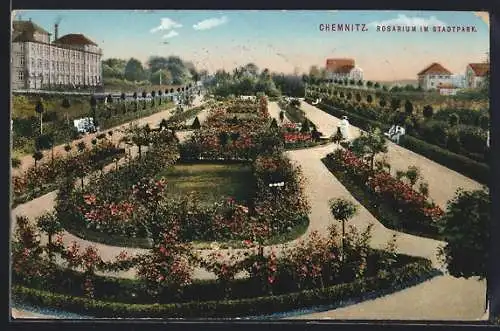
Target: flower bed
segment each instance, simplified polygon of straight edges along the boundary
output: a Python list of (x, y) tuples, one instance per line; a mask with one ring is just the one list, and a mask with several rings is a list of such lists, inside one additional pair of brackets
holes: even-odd
[[(196, 195), (174, 194), (164, 186), (170, 183), (155, 179), (178, 161), (175, 142), (167, 139), (149, 147), (147, 153), (141, 158), (104, 175), (81, 190), (70, 186), (60, 190), (57, 207), (58, 215), (67, 229), (78, 236), (109, 244), (130, 245), (149, 248), (158, 233), (170, 226), (172, 221), (176, 218), (181, 221), (181, 233), (180, 238), (183, 242), (198, 241), (240, 241), (258, 232), (262, 239), (274, 242), (280, 238), (289, 241), (291, 234), (299, 235), (307, 217), (308, 207), (302, 189), (300, 169), (295, 169), (288, 159), (272, 148), (261, 149), (260, 139), (267, 136), (278, 140), (277, 131), (266, 131), (259, 137), (247, 137), (256, 140), (247, 146), (242, 136), (253, 135), (252, 128), (266, 129), (264, 124), (268, 123), (266, 103), (264, 98), (259, 109), (260, 117), (242, 122), (236, 122), (222, 110), (214, 112), (206, 121), (210, 124), (198, 131), (199, 136), (206, 140), (216, 138), (218, 129), (232, 128), (239, 131), (238, 137), (226, 136), (234, 141), (221, 146), (201, 145), (209, 151), (201, 154), (210, 156), (210, 146), (221, 157), (231, 155), (235, 158), (241, 157), (240, 153), (251, 148), (254, 155), (252, 176), (256, 182), (256, 191), (251, 184), (251, 197), (245, 201), (235, 201), (221, 197), (219, 201), (208, 203), (201, 201)], [(278, 189), (268, 186), (277, 181), (283, 181), (284, 186)], [(156, 135), (167, 131), (155, 131)], [(235, 149), (230, 149), (227, 145), (232, 145)]]
[[(436, 145), (431, 144), (407, 134), (400, 138), (400, 145), (416, 153), (424, 156), (442, 165), (480, 182), (481, 183), (488, 183), (489, 179), (490, 168), (488, 164), (476, 161), (466, 156), (454, 153)], [(359, 115), (346, 112), (320, 102), (316, 107), (336, 117), (348, 116), (351, 124), (363, 130), (367, 131), (371, 127), (377, 127), (387, 131), (390, 126), (380, 122), (368, 119)], [(314, 100), (308, 99), (307, 102), (311, 103)]]
[(422, 282), (438, 274), (431, 266), (428, 261), (418, 261), (391, 271), (387, 275), (362, 279), (349, 283), (330, 286), (323, 289), (306, 290), (287, 294), (265, 296), (241, 299), (203, 301), (195, 300), (183, 303), (157, 304), (135, 304), (104, 300), (99, 300), (50, 292), (49, 291), (13, 285), (13, 296), (16, 300), (45, 307), (52, 307), (78, 313), (84, 313), (95, 317), (110, 318), (229, 318), (262, 315), (321, 305), (341, 304), (346, 301), (360, 301), (365, 297), (383, 294)]
[(125, 150), (116, 146), (107, 140), (103, 140), (91, 149), (75, 155), (70, 155), (62, 157), (57, 157), (52, 160), (42, 164), (28, 168), (22, 175), (12, 176), (13, 194), (13, 204), (16, 205), (31, 200), (56, 189), (58, 180), (70, 176), (79, 168), (88, 168), (89, 171), (94, 171), (100, 169), (105, 165), (111, 162), (113, 158), (121, 157), (125, 152)]
[[(261, 314), (323, 304), (329, 301), (352, 299), (373, 291), (397, 288), (409, 281), (418, 281), (435, 274), (430, 261), (419, 258), (397, 255), (394, 249), (378, 251), (369, 248), (368, 243), (371, 237), (371, 226), (361, 234), (353, 227), (349, 227), (345, 237), (344, 260), (340, 260), (340, 239), (335, 227), (331, 227), (326, 237), (314, 231), (309, 237), (279, 253), (273, 252), (264, 253), (263, 245), (246, 239), (247, 250), (215, 251), (205, 256), (197, 255), (190, 245), (179, 242), (180, 229), (179, 222), (162, 235), (162, 241), (146, 253), (133, 257), (121, 253), (113, 260), (103, 261), (97, 248), (90, 246), (82, 250), (75, 242), (67, 248), (62, 245), (62, 238), (58, 236), (47, 245), (42, 246), (34, 228), (26, 219), (18, 218), (16, 240), (13, 244), (13, 279), (15, 300), (73, 311), (86, 312), (97, 317), (156, 317), (159, 310), (167, 317), (231, 317)], [(127, 270), (135, 267), (138, 279), (128, 280), (95, 275), (97, 271), (112, 271)], [(215, 273), (216, 280), (201, 281), (193, 280), (193, 269), (196, 265)], [(248, 276), (244, 279), (235, 280), (235, 275), (244, 270)], [(247, 310), (251, 302), (261, 307)], [(59, 256), (60, 266), (54, 264), (54, 256)]]
[(330, 153), (323, 161), (327, 167), (371, 213), (385, 225), (391, 228), (418, 235), (439, 239), (438, 222), (444, 211), (433, 203), (428, 201), (426, 197), (420, 193), (415, 191), (411, 186), (391, 176), (388, 172), (381, 170), (371, 170), (369, 164), (356, 157), (352, 152), (338, 149), (334, 153)]

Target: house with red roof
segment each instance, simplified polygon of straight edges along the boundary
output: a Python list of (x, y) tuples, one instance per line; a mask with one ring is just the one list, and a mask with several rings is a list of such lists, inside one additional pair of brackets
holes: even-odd
[(480, 88), (488, 76), (489, 70), (489, 63), (469, 63), (466, 68), (466, 80), (468, 88)]
[(421, 88), (425, 90), (439, 89), (439, 86), (448, 86), (453, 85), (453, 76), (452, 72), (447, 69), (440, 64), (436, 62), (434, 62), (422, 70), (418, 74), (418, 83)]
[(326, 60), (326, 73), (327, 79), (346, 79), (363, 80), (363, 70), (355, 65), (354, 59), (344, 58), (330, 58)]

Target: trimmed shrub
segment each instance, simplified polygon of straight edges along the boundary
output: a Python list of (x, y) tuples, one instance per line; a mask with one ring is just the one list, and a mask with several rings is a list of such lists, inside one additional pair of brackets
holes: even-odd
[(434, 114), (433, 107), (430, 105), (425, 105), (423, 109), (423, 114), (424, 118), (428, 119), (432, 118), (433, 114)]
[(183, 303), (159, 304), (132, 304), (95, 300), (82, 297), (77, 297), (29, 288), (21, 286), (12, 286), (13, 295), (16, 300), (37, 306), (48, 307), (55, 307), (76, 313), (101, 317), (115, 318), (119, 317), (134, 318), (213, 318), (220, 317), (229, 318), (261, 315), (326, 304), (348, 300), (359, 300), (374, 294), (378, 295), (426, 280), (440, 273), (432, 268), (431, 261), (419, 258), (416, 262), (408, 264), (389, 273), (382, 273), (377, 276), (363, 279), (358, 279), (353, 282), (335, 285), (321, 289), (315, 289), (280, 295), (241, 299), (217, 301), (194, 301)]
[(467, 128), (462, 128), (459, 132), (460, 140), (463, 148), (467, 151), (473, 153), (484, 153), (486, 146), (487, 136), (486, 132), (482, 131), (481, 129), (477, 129), (469, 127)]
[(457, 126), (459, 123), (460, 119), (458, 115), (455, 113), (451, 113), (449, 117), (448, 122), (450, 126)]
[(482, 183), (488, 183), (490, 175), (490, 169), (488, 165), (483, 163), (477, 162), (466, 157), (449, 151), (434, 145), (425, 142), (411, 136), (406, 135), (400, 138), (400, 145), (426, 157), (451, 169), (461, 173), (469, 177)]

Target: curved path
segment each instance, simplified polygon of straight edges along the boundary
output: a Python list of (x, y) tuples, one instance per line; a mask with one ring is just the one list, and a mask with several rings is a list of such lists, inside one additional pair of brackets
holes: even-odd
[[(153, 127), (158, 127), (161, 120), (165, 118), (166, 119), (173, 115), (174, 107), (163, 110), (146, 117), (136, 119), (126, 123), (92, 134), (88, 134), (77, 140), (72, 141), (70, 145), (75, 149), (78, 143), (85, 142), (87, 146), (90, 146), (92, 140), (101, 133), (106, 133), (109, 131), (113, 131), (112, 141), (117, 142), (123, 135), (119, 130), (126, 128), (131, 123), (136, 123), (141, 126), (147, 124)], [(21, 163), (20, 167), (11, 169), (12, 175), (16, 175), (21, 173), (33, 165), (34, 161), (31, 155), (26, 155), (20, 158)], [(54, 156), (67, 154), (64, 149), (65, 144), (54, 146)], [(194, 101), (192, 107), (200, 106), (203, 102), (201, 96), (196, 96)], [(44, 151), (44, 158), (41, 160), (50, 160), (51, 151)]]
[[(484, 313), (485, 284), (474, 279), (464, 280), (445, 275), (436, 277), (428, 281), (410, 288), (381, 298), (326, 312), (299, 316), (306, 319), (323, 318), (404, 319), (432, 319), (436, 320), (453, 319), (480, 319)], [(395, 232), (386, 228), (352, 197), (345, 187), (335, 178), (320, 160), (334, 148), (332, 144), (315, 148), (287, 152), (288, 156), (301, 168), (306, 179), (305, 192), (311, 204), (310, 223), (306, 235), (314, 230), (325, 232), (328, 225), (335, 221), (329, 212), (328, 201), (331, 198), (343, 197), (352, 201), (358, 205), (358, 213), (349, 223), (362, 231), (370, 222), (374, 224), (371, 246), (382, 249)], [(444, 270), (436, 255), (438, 248), (443, 242), (402, 233), (398, 233), (397, 240), (398, 252), (416, 256), (428, 257), (438, 269)], [(13, 215), (25, 215), (31, 218), (43, 213), (53, 206), (54, 193), (50, 193), (20, 206), (13, 210)], [(68, 233), (64, 233), (64, 242), (69, 243), (75, 239), (82, 247), (93, 244), (99, 249), (104, 260), (113, 259), (122, 249), (132, 254), (143, 253), (144, 249), (131, 249), (92, 243), (75, 237)], [(333, 125), (335, 120), (325, 118), (319, 119), (316, 112), (310, 118), (323, 130), (320, 125)], [(212, 278), (215, 276), (201, 269), (196, 269), (194, 278)], [(114, 274), (114, 276), (130, 278), (134, 276), (134, 270), (123, 273)], [(305, 109), (308, 118), (314, 110)], [(435, 192), (431, 188), (431, 195), (436, 201)], [(272, 247), (279, 250), (284, 245)], [(383, 309), (382, 304), (392, 308)], [(317, 109), (321, 114), (329, 115)], [(287, 244), (292, 246), (296, 241)], [(206, 255), (207, 250), (201, 252)]]
[[(416, 166), (420, 168), (423, 178), (429, 185), (430, 198), (444, 210), (448, 201), (452, 199), (457, 189), (462, 188), (466, 190), (473, 190), (483, 188), (481, 184), (459, 173), (441, 165), (419, 154), (413, 152), (390, 141), (388, 143), (388, 152), (386, 155), (391, 166), (391, 171), (394, 175), (397, 170), (405, 170), (410, 166)], [(327, 135), (334, 133), (341, 120), (301, 100), (301, 109), (305, 111), (307, 117), (312, 121), (317, 124), (318, 130)], [(351, 125), (350, 130), (351, 139), (359, 136), (362, 130), (356, 127)]]

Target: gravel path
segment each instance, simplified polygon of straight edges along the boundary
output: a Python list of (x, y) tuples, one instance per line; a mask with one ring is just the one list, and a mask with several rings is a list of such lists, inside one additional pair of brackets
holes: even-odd
[[(466, 190), (473, 190), (482, 188), (481, 184), (461, 174), (439, 164), (423, 156), (413, 152), (389, 141), (387, 154), (388, 160), (391, 165), (391, 171), (394, 175), (397, 170), (405, 170), (410, 166), (414, 165), (420, 168), (424, 180), (428, 182), (430, 196), (436, 204), (445, 209), (448, 201), (452, 199), (457, 189), (462, 188)], [(310, 120), (317, 124), (318, 130), (327, 135), (334, 133), (341, 119), (339, 119), (303, 101), (302, 100), (301, 106)], [(359, 136), (361, 132), (360, 128), (350, 125), (350, 134), (352, 138)]]
[[(165, 118), (166, 119), (172, 115), (175, 109), (176, 108), (169, 108), (146, 117), (137, 119), (103, 131), (92, 134), (88, 134), (80, 139), (74, 141), (70, 144), (73, 148), (74, 151), (78, 143), (84, 141), (88, 147), (93, 139), (101, 133), (106, 133), (111, 130), (113, 131), (113, 135), (111, 138), (113, 142), (118, 142), (123, 135), (119, 130), (126, 128), (131, 123), (136, 123), (139, 125), (143, 125), (148, 124), (152, 127), (158, 127), (161, 120)], [(31, 155), (26, 155), (20, 158), (21, 163), (20, 167), (11, 170), (12, 175), (20, 174), (34, 164), (34, 160)], [(54, 156), (67, 154), (64, 149), (65, 143), (54, 147)], [(44, 157), (41, 162), (49, 161), (51, 157), (51, 151), (49, 150), (44, 152)], [(197, 96), (193, 103), (193, 108), (202, 104), (202, 98)]]

